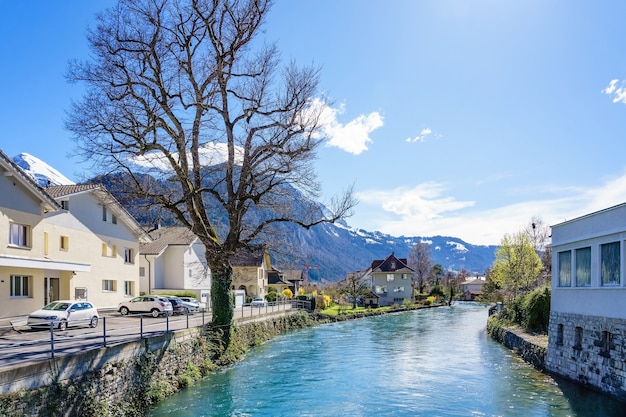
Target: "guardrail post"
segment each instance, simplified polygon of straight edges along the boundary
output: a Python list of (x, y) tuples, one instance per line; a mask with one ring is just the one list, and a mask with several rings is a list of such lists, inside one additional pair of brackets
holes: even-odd
[(51, 351), (51, 359), (54, 359), (54, 322), (52, 321), (51, 320), (50, 325)]
[(165, 313), (166, 317), (166, 333), (169, 333), (169, 313), (167, 312)]
[(189, 329), (189, 310), (187, 309), (185, 310), (186, 318), (186, 328)]
[(143, 314), (140, 314), (140, 337), (142, 340), (143, 336)]
[(103, 346), (106, 347), (107, 347), (106, 334), (106, 316), (102, 318), (103, 324)]

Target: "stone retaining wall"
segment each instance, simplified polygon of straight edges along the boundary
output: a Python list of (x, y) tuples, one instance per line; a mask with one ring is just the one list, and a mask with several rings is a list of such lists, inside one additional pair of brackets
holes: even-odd
[(501, 343), (508, 348), (513, 350), (527, 362), (531, 364), (536, 368), (540, 370), (545, 370), (546, 359), (547, 351), (546, 347), (533, 343), (514, 331), (505, 327), (499, 325), (490, 319), (487, 324), (487, 332), (493, 339)]
[(232, 352), (224, 354), (216, 342), (217, 334), (201, 328), (183, 330), (133, 342), (100, 349), (30, 365), (0, 370), (0, 415), (49, 417), (68, 416), (95, 417), (112, 416), (119, 417), (143, 415), (149, 407), (205, 375), (218, 366), (214, 361), (217, 352), (235, 360), (250, 347), (268, 340), (277, 334), (293, 329), (307, 327), (316, 323), (308, 313), (296, 313), (277, 317), (268, 317), (262, 322), (253, 322), (237, 326), (233, 335)]
[(626, 320), (612, 318), (588, 316), (577, 314), (553, 312), (550, 317), (548, 354), (546, 360), (546, 367), (549, 371), (585, 385), (609, 394), (621, 400), (626, 400)]

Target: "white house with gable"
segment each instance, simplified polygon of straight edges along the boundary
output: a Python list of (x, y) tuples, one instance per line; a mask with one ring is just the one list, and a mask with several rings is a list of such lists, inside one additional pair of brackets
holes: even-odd
[(210, 303), (211, 272), (206, 262), (204, 245), (200, 242), (195, 234), (185, 227), (160, 227), (150, 233), (152, 241), (141, 245), (140, 252), (140, 291), (145, 294), (158, 293), (178, 293), (186, 291), (195, 293), (197, 298), (208, 308)]

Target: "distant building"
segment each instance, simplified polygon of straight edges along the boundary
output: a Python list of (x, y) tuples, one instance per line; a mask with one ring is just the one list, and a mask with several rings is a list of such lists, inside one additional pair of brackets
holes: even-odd
[(473, 278), (470, 278), (460, 284), (460, 288), (462, 293), (461, 299), (465, 301), (473, 301), (477, 299), (482, 293), (482, 288), (486, 283), (486, 279), (483, 277), (477, 277)]
[(552, 226), (552, 291), (548, 350), (546, 365), (548, 370), (584, 384), (614, 395), (626, 400), (626, 374), (624, 358), (626, 345), (626, 204), (622, 204)]
[[(365, 271), (364, 278), (369, 281), (369, 285), (372, 291), (378, 298), (378, 304), (381, 306), (388, 306), (396, 304), (401, 305), (406, 301), (412, 301), (412, 296), (413, 290), (411, 277), (414, 270), (407, 266), (407, 258), (397, 258), (393, 253), (386, 258), (381, 260), (374, 260), (369, 269)], [(370, 298), (374, 303), (374, 298), (370, 296)]]

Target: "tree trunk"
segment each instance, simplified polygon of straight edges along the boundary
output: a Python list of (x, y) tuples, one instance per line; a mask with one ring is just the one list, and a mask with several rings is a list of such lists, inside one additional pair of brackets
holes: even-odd
[(212, 320), (212, 325), (216, 328), (224, 330), (223, 336), (224, 347), (228, 347), (230, 343), (230, 336), (231, 328), (234, 312), (233, 294), (231, 289), (233, 273), (232, 268), (227, 259), (220, 259), (220, 256), (214, 257), (207, 256), (207, 261), (211, 268), (212, 281), (211, 282)]

